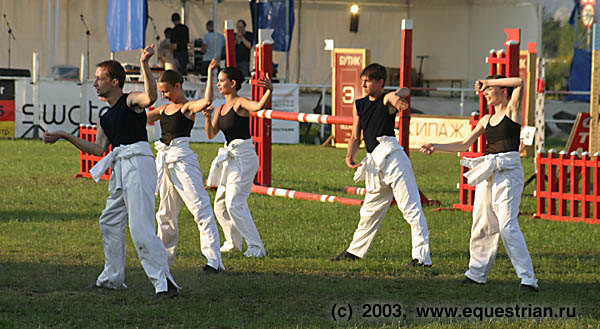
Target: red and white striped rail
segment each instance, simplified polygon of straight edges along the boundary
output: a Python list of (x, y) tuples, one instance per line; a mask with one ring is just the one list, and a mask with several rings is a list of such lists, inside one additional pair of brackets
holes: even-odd
[(355, 205), (359, 206), (362, 205), (362, 200), (319, 194), (308, 193), (285, 189), (255, 185), (252, 185), (251, 192), (254, 193), (272, 196), (276, 196), (285, 197), (292, 199), (296, 199), (317, 201), (325, 203), (338, 203), (346, 205)]
[(349, 186), (345, 186), (343, 190), (343, 192), (347, 194), (358, 195), (364, 196), (366, 193), (366, 189), (364, 188)]
[(266, 110), (262, 110), (257, 112), (250, 112), (250, 115), (260, 118), (269, 119), (274, 119), (291, 121), (311, 123), (328, 124), (334, 124), (353, 125), (353, 118), (351, 117), (340, 116), (322, 115), (317, 114), (297, 113), (284, 112), (280, 111)]

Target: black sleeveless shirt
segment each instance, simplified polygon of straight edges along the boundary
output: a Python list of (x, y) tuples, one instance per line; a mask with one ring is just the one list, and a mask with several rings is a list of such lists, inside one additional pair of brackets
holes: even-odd
[(179, 110), (178, 111), (170, 115), (165, 114), (165, 110), (160, 116), (160, 124), (162, 135), (160, 140), (165, 144), (169, 144), (174, 139), (178, 137), (190, 137), (194, 122), (188, 118)]
[(369, 96), (356, 100), (355, 103), (359, 118), (359, 131), (363, 131), (363, 136), (367, 151), (370, 153), (380, 144), (375, 138), (382, 136), (395, 136), (394, 129), (396, 114), (389, 114), (388, 109), (383, 103), (384, 94), (374, 101), (369, 100)]
[(247, 139), (251, 138), (249, 126), (249, 117), (245, 117), (239, 116), (232, 107), (227, 114), (220, 116), (218, 123), (219, 128), (223, 131), (227, 142), (227, 144), (236, 139)]
[(126, 145), (135, 143), (141, 141), (148, 141), (146, 126), (146, 112), (137, 113), (132, 109), (127, 106), (126, 100), (129, 94), (123, 94), (116, 104), (100, 117), (100, 124), (113, 147), (117, 147), (121, 145)]
[(487, 142), (486, 153), (484, 154), (494, 154), (515, 151), (519, 151), (520, 143), (520, 133), (521, 125), (511, 120), (508, 116), (504, 116), (504, 117), (497, 126), (492, 126), (488, 120), (485, 130)]

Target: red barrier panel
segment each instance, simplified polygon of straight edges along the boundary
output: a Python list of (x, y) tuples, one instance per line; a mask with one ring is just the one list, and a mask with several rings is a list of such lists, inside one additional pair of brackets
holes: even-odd
[[(76, 177), (81, 177), (92, 178), (89, 172), (92, 167), (112, 150), (112, 145), (109, 145), (109, 149), (100, 156), (93, 155), (86, 152), (80, 151), (80, 172), (74, 176)], [(93, 143), (95, 142), (96, 135), (97, 131), (96, 126), (92, 125), (80, 125), (80, 138)], [(109, 168), (101, 177), (104, 181), (109, 179), (112, 172), (112, 168)]]
[(581, 156), (575, 152), (568, 155), (566, 151), (561, 151), (558, 157), (555, 150), (551, 150), (547, 153), (538, 153), (536, 157), (537, 175), (536, 197), (537, 201), (537, 210), (534, 217), (544, 219), (563, 221), (577, 221), (589, 223), (600, 224), (600, 154), (596, 153), (591, 159), (588, 152), (584, 152)]

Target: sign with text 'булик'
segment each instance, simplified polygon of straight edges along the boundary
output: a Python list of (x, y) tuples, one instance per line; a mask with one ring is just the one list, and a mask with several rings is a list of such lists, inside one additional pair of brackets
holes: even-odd
[[(363, 97), (363, 93), (361, 85), (360, 74), (366, 65), (368, 53), (367, 49), (347, 49), (335, 48), (332, 53), (332, 114), (336, 116), (352, 117), (353, 111), (353, 107), (355, 100)], [(335, 147), (346, 147), (351, 134), (351, 126), (347, 125), (334, 125), (332, 130), (333, 138), (333, 143)]]

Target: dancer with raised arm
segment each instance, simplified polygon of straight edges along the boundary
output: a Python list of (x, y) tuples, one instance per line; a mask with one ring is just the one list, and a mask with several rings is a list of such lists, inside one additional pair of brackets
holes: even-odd
[[(360, 220), (349, 247), (331, 261), (356, 260), (364, 257), (373, 241), (391, 203), (394, 198), (405, 219), (411, 225), (412, 252), (411, 259), (405, 266), (431, 266), (428, 226), (421, 205), (419, 192), (410, 161), (403, 148), (395, 138), (394, 129), (396, 115), (399, 110), (406, 109), (408, 105), (405, 99), (411, 92), (406, 88), (400, 88), (395, 92), (385, 93), (384, 86), (388, 71), (381, 65), (374, 63), (364, 68), (360, 76), (362, 88), (367, 96), (354, 102), (352, 133), (348, 143), (346, 165), (356, 170), (354, 181), (365, 180), (366, 192), (364, 202), (360, 210)], [(359, 164), (354, 164), (354, 158), (363, 137), (368, 154)]]
[(217, 66), (217, 62), (213, 59), (208, 68), (209, 74), (206, 83), (205, 98), (188, 102), (182, 89), (183, 77), (177, 71), (169, 70), (162, 73), (158, 80), (158, 88), (162, 95), (169, 103), (148, 112), (147, 117), (148, 122), (154, 122), (159, 120), (162, 134), (161, 139), (154, 144), (157, 151), (156, 163), (158, 172), (157, 191), (160, 195), (160, 205), (155, 217), (158, 224), (158, 235), (165, 246), (170, 264), (174, 262), (176, 254), (179, 235), (178, 220), (178, 215), (183, 202), (192, 214), (200, 232), (200, 242), (202, 253), (207, 259), (207, 264), (202, 270), (207, 273), (215, 273), (225, 269), (221, 259), (219, 233), (214, 217), (208, 194), (205, 189), (197, 154), (192, 151), (189, 144), (191, 133), (195, 120), (195, 114), (210, 106), (213, 98), (212, 72)]
[(237, 95), (244, 80), (244, 75), (238, 68), (228, 67), (219, 72), (217, 85), (219, 90), (225, 97), (225, 104), (217, 108), (213, 115), (213, 108), (208, 108), (203, 111), (206, 118), (205, 127), (206, 133), (209, 139), (214, 138), (220, 130), (224, 133), (226, 141), (225, 146), (219, 149), (217, 157), (212, 162), (208, 180), (209, 185), (218, 186), (214, 202), (214, 212), (222, 228), (226, 240), (221, 248), (221, 252), (242, 251), (242, 238), (246, 241), (248, 248), (244, 254), (249, 257), (264, 257), (266, 252), (247, 203), (253, 181), (258, 170), (259, 162), (251, 137), (249, 127), (249, 113), (264, 109), (271, 97), (273, 86), (269, 76), (259, 81), (259, 86), (267, 89), (260, 101), (256, 102)]
[(464, 140), (445, 144), (429, 143), (421, 146), (421, 152), (430, 155), (436, 150), (454, 152), (465, 152), (482, 134), (486, 134), (487, 143), (485, 156), (475, 158), (466, 158), (460, 161), (462, 165), (471, 169), (463, 175), (468, 179), (469, 185), (476, 186), (470, 244), (470, 255), (469, 268), (465, 274), (464, 284), (485, 284), (496, 257), (499, 239), (501, 237), (510, 259), (521, 282), (521, 290), (537, 292), (538, 284), (534, 276), (532, 261), (517, 219), (524, 182), (524, 176), (519, 152), (520, 144), (520, 110), (522, 86), (523, 82), (519, 77), (509, 78), (498, 75), (493, 75), (484, 80), (478, 80), (475, 84), (475, 91), (483, 93), (488, 105), (494, 106), (495, 111), (493, 115), (488, 114), (482, 117), (469, 135)]
[(97, 65), (94, 86), (99, 97), (109, 103), (110, 109), (100, 117), (95, 143), (93, 143), (62, 131), (46, 132), (43, 141), (51, 144), (62, 138), (67, 140), (82, 151), (99, 156), (112, 144), (113, 150), (89, 171), (96, 182), (110, 166), (113, 170), (109, 183), (109, 196), (99, 221), (100, 229), (104, 245), (105, 261), (104, 269), (93, 286), (98, 288), (125, 289), (125, 250), (126, 244), (125, 233), (127, 224), (140, 261), (148, 277), (154, 285), (157, 296), (173, 297), (178, 295), (178, 288), (170, 272), (165, 249), (157, 235), (154, 218), (156, 177), (157, 173), (152, 151), (148, 142), (146, 127), (146, 108), (152, 105), (157, 98), (156, 85), (149, 66), (148, 61), (154, 53), (154, 45), (145, 48), (139, 60), (144, 78), (145, 92), (122, 93), (126, 75), (121, 63), (113, 60), (104, 61)]

